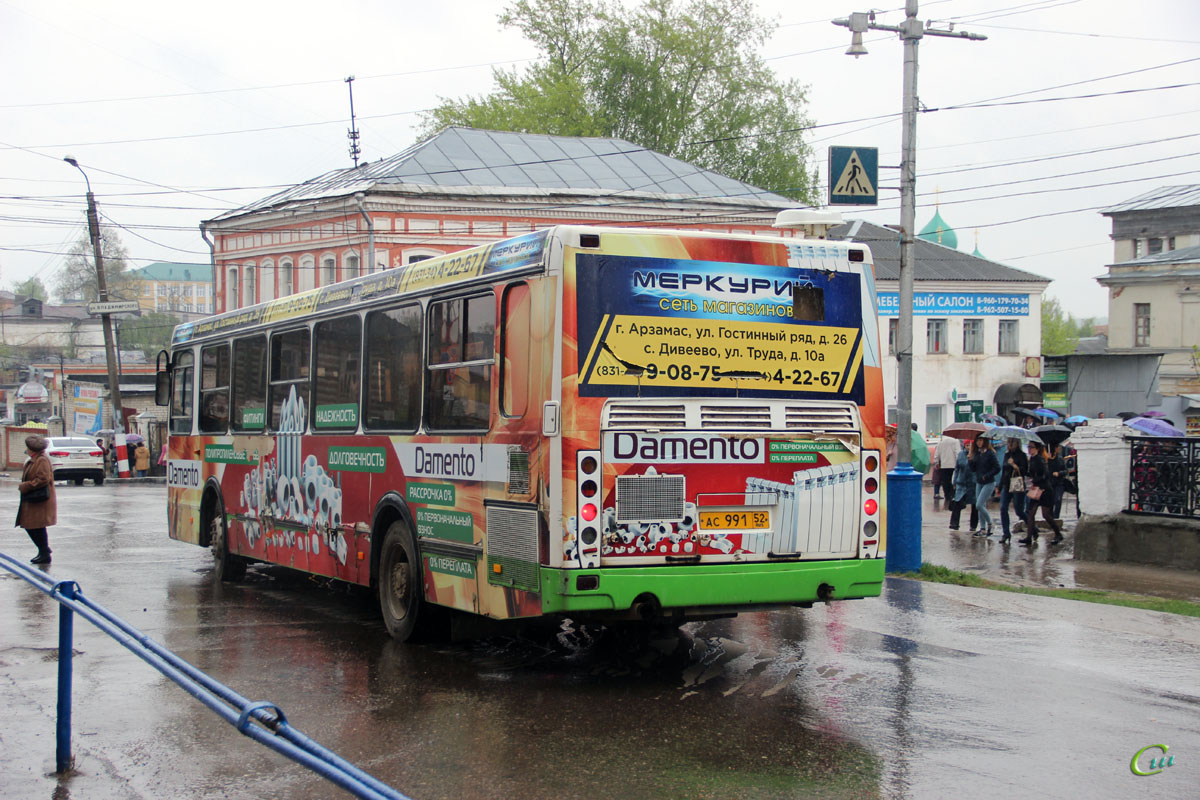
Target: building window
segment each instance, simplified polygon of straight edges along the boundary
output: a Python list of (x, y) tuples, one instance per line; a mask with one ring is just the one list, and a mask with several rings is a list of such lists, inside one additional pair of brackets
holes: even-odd
[(279, 283), (279, 296), (283, 297), (291, 295), (294, 291), (293, 286), (293, 264), (291, 260), (284, 260), (280, 262)]
[(926, 405), (926, 419), (925, 430), (927, 435), (941, 434), (943, 427), (943, 412), (944, 406), (940, 405)]
[(888, 321), (888, 355), (896, 356), (896, 345), (898, 338), (898, 318), (890, 318)]
[(349, 280), (359, 277), (359, 271), (360, 259), (356, 254), (351, 254), (346, 257), (343, 268), (343, 280)]
[(1172, 236), (1167, 238), (1167, 251), (1174, 251), (1176, 248), (1176, 240), (1174, 236)]
[(1145, 347), (1150, 345), (1150, 303), (1134, 303), (1134, 347)]
[(1132, 242), (1132, 258), (1137, 259), (1141, 254), (1141, 241), (1135, 238)]
[(256, 297), (256, 270), (255, 266), (251, 264), (246, 264), (243, 270), (244, 305), (248, 306), (253, 305), (257, 302)]
[(999, 348), (998, 352), (1001, 354), (1017, 354), (1019, 351), (1019, 320), (999, 320)]
[(1160, 254), (1163, 250), (1163, 240), (1160, 238), (1149, 238), (1147, 244), (1147, 255)]
[(157, 286), (157, 292), (158, 296), (166, 297), (167, 293), (167, 286), (160, 282)]
[(228, 275), (226, 287), (227, 291), (226, 300), (227, 310), (237, 309), (239, 296), (238, 289), (238, 276), (236, 267), (231, 267), (228, 271)]
[(322, 274), (321, 281), (322, 285), (328, 285), (336, 282), (336, 260), (331, 256), (326, 256), (322, 261)]
[(965, 319), (963, 323), (963, 350), (964, 354), (982, 354), (984, 351), (984, 321), (981, 319)]
[(415, 249), (405, 251), (403, 257), (403, 263), (408, 264), (415, 263), (442, 255), (443, 251), (428, 249)]
[(946, 319), (929, 319), (927, 322), (927, 353), (932, 354), (944, 354), (948, 352), (947, 347)]

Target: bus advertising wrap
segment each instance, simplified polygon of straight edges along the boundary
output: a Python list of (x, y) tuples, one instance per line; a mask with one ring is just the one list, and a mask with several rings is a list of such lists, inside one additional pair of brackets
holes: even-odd
[[(855, 271), (829, 271), (781, 266), (637, 257), (604, 256), (583, 253), (577, 256), (579, 359), (579, 392), (585, 396), (795, 393), (860, 400), (862, 396), (861, 276)], [(820, 299), (812, 319), (794, 318), (794, 290), (798, 285)]]

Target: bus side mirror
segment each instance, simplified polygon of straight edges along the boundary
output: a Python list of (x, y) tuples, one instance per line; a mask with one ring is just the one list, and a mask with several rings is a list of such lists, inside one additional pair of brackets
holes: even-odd
[(170, 402), (170, 373), (165, 371), (156, 372), (155, 395), (155, 401), (157, 406), (167, 406)]

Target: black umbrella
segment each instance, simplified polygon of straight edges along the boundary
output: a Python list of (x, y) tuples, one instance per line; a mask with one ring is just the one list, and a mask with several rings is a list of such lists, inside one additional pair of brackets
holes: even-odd
[(1064, 441), (1071, 436), (1072, 430), (1066, 426), (1060, 425), (1042, 425), (1033, 430), (1046, 444), (1052, 448), (1059, 446)]
[(1141, 416), (1138, 412), (1123, 411), (1119, 412), (1117, 416), (1123, 420), (1126, 420)]
[(1011, 409), (1012, 413), (1026, 416), (1031, 418), (1041, 420), (1040, 416), (1033, 411), (1033, 410), (1018, 406)]

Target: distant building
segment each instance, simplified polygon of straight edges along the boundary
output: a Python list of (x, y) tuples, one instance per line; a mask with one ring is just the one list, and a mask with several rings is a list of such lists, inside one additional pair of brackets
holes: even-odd
[(212, 285), (213, 267), (209, 264), (156, 262), (130, 271), (141, 283), (141, 291), (138, 301), (142, 312), (198, 314), (212, 314), (214, 310)]
[(619, 139), (554, 136), (450, 127), (390, 158), (330, 172), (202, 223), (214, 242), (216, 313), (330, 284), (376, 270), (391, 268), (557, 224), (606, 224), (700, 229), (787, 237), (801, 234), (772, 227), (778, 212), (796, 205), (792, 200)]
[[(912, 419), (923, 434), (939, 433), (947, 424), (989, 412), (1004, 415), (1017, 405), (1032, 409), (1045, 401), (1039, 383), (1041, 372), (1041, 298), (1049, 279), (960, 251), (937, 241), (957, 243), (957, 236), (936, 213), (928, 236), (920, 235), (915, 240)], [(830, 238), (850, 240), (868, 245), (874, 257), (880, 316), (880, 341), (884, 356), (884, 385), (889, 404), (889, 421), (894, 421), (898, 371), (896, 355), (899, 309), (899, 232), (856, 219), (830, 230)]]
[(1200, 185), (1164, 186), (1099, 212), (1111, 219), (1115, 258), (1098, 282), (1109, 288), (1108, 351), (1115, 354), (1163, 353), (1158, 379), (1163, 398), (1161, 409), (1182, 428), (1186, 416), (1193, 430), (1200, 432), (1200, 289)]

